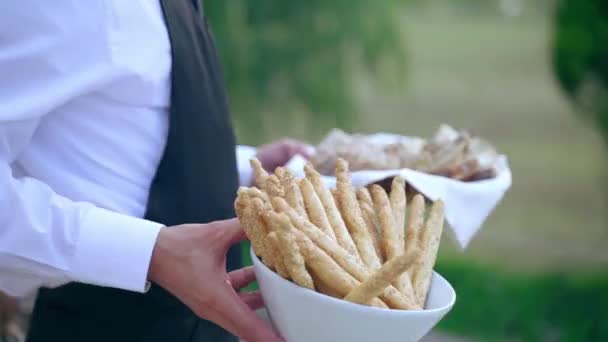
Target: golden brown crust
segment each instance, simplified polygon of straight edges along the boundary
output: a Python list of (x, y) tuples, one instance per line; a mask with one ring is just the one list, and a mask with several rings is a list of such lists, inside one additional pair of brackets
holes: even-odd
[(282, 172), (279, 176), (280, 182), (284, 190), (286, 202), (293, 208), (301, 215), (308, 218), (305, 206), (304, 199), (297, 181), (295, 177), (290, 171), (286, 169), (280, 168)]
[(274, 212), (270, 211), (263, 214), (265, 222), (271, 229), (271, 231), (277, 232), (278, 241), (280, 244), (279, 252), (283, 260), (288, 275), (298, 285), (314, 290), (314, 284), (312, 279), (305, 267), (304, 260), (296, 243), (292, 231), (292, 226), (288, 217), (283, 214), (277, 214)]
[(331, 187), (330, 192), (334, 200), (334, 202), (338, 208), (340, 211), (341, 209), (340, 204), (340, 200), (338, 196), (338, 192), (336, 188), (332, 188)]
[[(374, 184), (371, 188), (371, 196), (375, 206), (376, 211), (378, 215), (382, 233), (381, 245), (387, 262), (389, 262), (405, 253), (403, 232), (403, 228), (397, 227), (395, 220), (395, 214), (390, 203), (389, 198), (383, 188)], [(414, 297), (414, 292), (411, 280), (406, 273), (394, 280), (395, 286), (402, 292), (405, 297), (413, 301)], [(404, 191), (402, 196), (405, 196)], [(398, 203), (401, 205), (405, 203)]]
[[(348, 273), (360, 281), (364, 281), (369, 276), (370, 272), (366, 266), (359, 260), (342, 248), (335, 242), (331, 240), (318, 229), (308, 221), (301, 218), (297, 214), (293, 209), (289, 207), (283, 199), (276, 197), (273, 201), (273, 205), (287, 214), (297, 230), (293, 232), (296, 235), (304, 235), (312, 241), (326, 253)], [(417, 309), (415, 303), (401, 294), (395, 287), (389, 286), (381, 296), (381, 299), (393, 309), (407, 310), (412, 309)]]
[(405, 273), (406, 269), (412, 264), (415, 256), (415, 251), (408, 252), (410, 253), (400, 255), (385, 263), (381, 268), (377, 270), (358, 286), (348, 293), (348, 295), (343, 299), (356, 303), (363, 304), (367, 304), (374, 298), (382, 294), (387, 287), (393, 282), (399, 279), (400, 275)]
[(249, 196), (247, 192), (247, 188), (240, 187), (237, 193), (237, 197), (234, 204), (235, 208), (235, 211), (241, 225), (252, 245), (255, 253), (260, 257), (262, 248), (260, 244), (262, 240), (255, 235), (253, 224), (249, 220), (248, 210), (249, 206)]
[(303, 255), (306, 264), (318, 278), (323, 280), (324, 283), (331, 287), (331, 290), (343, 298), (348, 293), (348, 289), (352, 289), (358, 285), (358, 281), (344, 270), (328, 255), (316, 246), (315, 246), (311, 240), (300, 234), (295, 234), (295, 239)]
[(340, 246), (357, 258), (359, 257), (356, 247), (351, 237), (341, 216), (337, 205), (330, 191), (324, 185), (320, 174), (309, 164), (304, 167), (306, 177), (312, 185), (324, 209), (331, 227), (333, 229), (336, 240)]
[(424, 307), (426, 299), (430, 286), (433, 268), (435, 264), (444, 222), (443, 202), (440, 199), (433, 204), (430, 214), (421, 233), (420, 255), (416, 260), (414, 267), (414, 272), (413, 281), (417, 304)]
[(274, 172), (274, 173), (278, 178), (281, 182), (282, 181), (284, 177), (285, 179), (285, 175), (286, 169), (284, 167), (277, 167)]
[(256, 186), (260, 188), (262, 188), (262, 187), (269, 175), (266, 171), (262, 166), (260, 162), (257, 158), (254, 158), (250, 159), (250, 164), (254, 174), (254, 178)]
[(382, 265), (376, 253), (369, 233), (366, 227), (356, 198), (356, 194), (350, 180), (348, 173), (348, 165), (344, 160), (339, 159), (336, 166), (337, 190), (337, 196), (339, 200), (342, 215), (353, 240), (356, 246), (360, 256), (364, 263), (371, 269), (377, 269)]
[(376, 216), (376, 212), (374, 211), (373, 206), (368, 205), (364, 200), (359, 199), (359, 204), (366, 227), (369, 232), (374, 248), (379, 259), (381, 263), (385, 263), (385, 257), (382, 250), (381, 243), (379, 222)]
[(329, 296), (334, 298), (343, 299), (343, 296), (335, 290), (334, 290), (332, 285), (324, 282), (323, 278), (319, 277), (319, 275), (315, 273), (313, 269), (308, 269), (310, 274), (313, 279), (316, 290), (321, 293)]
[(395, 224), (395, 229), (399, 246), (397, 247), (401, 250), (404, 250), (404, 246), (405, 240), (404, 236), (407, 202), (405, 190), (405, 182), (403, 178), (399, 176), (394, 177), (391, 188), (390, 197), (390, 201)]
[[(424, 223), (425, 204), (425, 200), (423, 196), (417, 193), (413, 198), (409, 206), (408, 220), (407, 225), (406, 231), (405, 246), (405, 250), (407, 251), (418, 248), (419, 244), (419, 240), (420, 232)], [(413, 277), (413, 271), (416, 267), (413, 267), (408, 270), (408, 274), (411, 280)]]
[(269, 252), (272, 256), (277, 273), (282, 277), (286, 279), (290, 279), (289, 274), (280, 253), (280, 242), (278, 237), (278, 233), (273, 231), (266, 235), (265, 241), (268, 248)]
[(251, 198), (251, 203), (249, 206), (249, 220), (251, 220), (259, 239), (261, 239), (262, 249), (262, 257), (264, 262), (270, 267), (277, 270), (282, 266), (277, 264), (280, 263), (278, 250), (276, 248), (267, 238), (268, 235), (271, 231), (262, 218), (261, 214), (269, 209), (269, 207), (263, 203), (261, 199), (257, 198)]
[(359, 203), (364, 203), (370, 206), (371, 207), (373, 207), (373, 202), (368, 188), (366, 187), (362, 187), (358, 189), (356, 193)]
[[(361, 262), (361, 261), (340, 246), (334, 241), (330, 239), (319, 229), (315, 225), (299, 216), (293, 209), (289, 207), (283, 199), (279, 198), (273, 198), (273, 205), (281, 212), (285, 213), (289, 217), (295, 228), (303, 233), (317, 245), (327, 253), (351, 274), (362, 273), (358, 270), (365, 270), (366, 268)], [(297, 231), (293, 233), (297, 235)]]
[(300, 179), (299, 184), (300, 190), (304, 199), (306, 210), (310, 221), (320, 229), (332, 240), (336, 241), (336, 236), (332, 227), (329, 221), (325, 210), (311, 183), (306, 179)]
[[(393, 180), (391, 188), (390, 199), (395, 225), (396, 237), (396, 249), (404, 253), (406, 252), (405, 247), (405, 227), (407, 203), (406, 190), (406, 184), (404, 179), (400, 176), (395, 176)], [(397, 286), (402, 293), (407, 297), (414, 299), (415, 295), (412, 282), (410, 275), (407, 273), (402, 274), (398, 280)]]
[(395, 227), (394, 218), (388, 197), (384, 189), (377, 185), (373, 185), (371, 188), (371, 194), (375, 210), (378, 216), (381, 230), (381, 241), (380, 241), (384, 256), (385, 256), (387, 261), (403, 253), (403, 249), (398, 248), (397, 234)]
[[(346, 295), (361, 283), (345, 271), (328, 255), (304, 235), (296, 235), (296, 240), (302, 252), (307, 266), (312, 270), (314, 275), (324, 284), (328, 286), (331, 292), (342, 297)], [(387, 306), (377, 299), (373, 301), (370, 301), (369, 305), (387, 308)]]
[(252, 187), (250, 188), (244, 188), (243, 192), (246, 192), (249, 197), (254, 198), (259, 198), (264, 204), (267, 208), (270, 204), (270, 199), (268, 195), (264, 192), (257, 188)]
[(264, 183), (262, 189), (267, 193), (269, 197), (285, 197), (285, 193), (283, 188), (278, 177), (277, 176), (273, 174), (268, 177)]
[(259, 215), (256, 215), (255, 208), (260, 206), (259, 199), (251, 198), (246, 191), (239, 191), (237, 199), (235, 203), (236, 212), (242, 227), (251, 243), (254, 251), (256, 255), (260, 256), (263, 262), (273, 269), (275, 268), (273, 256), (266, 247), (265, 237), (267, 233), (264, 223), (259, 219)]

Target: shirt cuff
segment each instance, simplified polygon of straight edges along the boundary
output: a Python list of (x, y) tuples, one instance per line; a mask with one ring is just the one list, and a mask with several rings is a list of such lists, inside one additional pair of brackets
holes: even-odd
[(81, 282), (139, 292), (146, 292), (150, 285), (147, 278), (151, 258), (158, 234), (163, 225), (143, 219), (133, 217), (94, 207), (85, 212), (83, 221), (71, 269), (71, 278)]
[(238, 171), (239, 175), (239, 181), (240, 185), (245, 186), (251, 186), (253, 179), (253, 171), (250, 165), (250, 159), (256, 156), (257, 150), (256, 148), (249, 146), (239, 145), (236, 149), (236, 154)]

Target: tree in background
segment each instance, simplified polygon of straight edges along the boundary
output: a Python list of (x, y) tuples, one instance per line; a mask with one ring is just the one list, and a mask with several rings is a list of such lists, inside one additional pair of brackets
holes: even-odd
[(360, 74), (361, 67), (375, 76), (376, 80), (383, 81), (396, 80), (404, 74), (405, 56), (399, 10), (402, 0), (314, 0), (304, 1), (258, 0), (205, 0), (205, 10), (214, 32), (222, 60), (233, 112), (238, 120), (246, 123), (248, 128), (263, 129), (260, 118), (266, 112), (280, 113), (288, 116), (293, 114), (294, 110), (314, 115), (319, 119), (330, 119), (340, 126), (347, 126), (354, 113), (354, 94), (352, 89), (355, 66)]
[[(205, 0), (205, 9), (214, 31), (222, 60), (234, 115), (251, 131), (261, 132), (265, 123), (261, 119), (272, 120), (290, 118), (297, 113), (312, 114), (316, 123), (330, 120), (329, 125), (348, 127), (355, 113), (354, 106), (353, 80), (362, 70), (371, 73), (378, 81), (399, 80), (404, 74), (406, 57), (400, 23), (403, 0), (331, 0), (289, 1), (267, 0)], [(553, 48), (553, 66), (561, 86), (577, 106), (599, 128), (608, 143), (608, 0), (555, 0), (557, 4)], [(429, 4), (422, 0), (408, 0), (409, 3)], [(542, 1), (544, 10), (550, 1)], [(460, 3), (477, 3), (471, 0)]]
[(557, 4), (553, 50), (553, 65), (559, 82), (566, 93), (574, 102), (581, 113), (585, 114), (600, 131), (604, 139), (608, 144), (608, 0), (560, 0)]

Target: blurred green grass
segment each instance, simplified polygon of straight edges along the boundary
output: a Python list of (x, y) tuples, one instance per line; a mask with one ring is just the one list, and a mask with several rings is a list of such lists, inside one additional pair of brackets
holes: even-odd
[[(513, 174), (512, 188), (464, 254), (444, 238), (437, 269), (455, 285), (459, 298), (455, 309), (439, 327), (488, 340), (607, 341), (608, 333), (601, 323), (608, 318), (606, 296), (608, 289), (608, 230), (606, 212), (606, 150), (598, 134), (575, 115), (554, 81), (549, 58), (552, 28), (549, 13), (512, 18), (489, 15), (452, 15), (443, 11), (431, 11), (405, 7), (403, 17), (403, 33), (408, 46), (410, 62), (407, 85), (390, 92), (379, 92), (363, 73), (352, 87), (357, 94), (359, 114), (350, 126), (351, 131), (364, 132), (388, 131), (410, 135), (428, 136), (442, 123), (468, 129), (494, 142), (500, 151), (508, 155)], [(259, 132), (248, 132), (246, 127), (236, 125), (242, 142), (256, 143), (284, 136), (292, 136), (315, 143), (335, 124), (330, 116), (323, 122), (311, 121), (296, 110), (292, 113), (270, 112), (261, 119), (266, 130)]]
[(454, 308), (438, 326), (438, 330), (444, 330), (485, 341), (608, 341), (608, 327), (605, 323), (608, 318), (608, 298), (605, 294), (608, 287), (608, 274), (596, 275), (574, 275), (561, 272), (539, 275), (506, 272), (464, 261), (451, 260), (448, 264), (439, 264), (436, 270), (448, 279), (457, 290), (457, 302)]

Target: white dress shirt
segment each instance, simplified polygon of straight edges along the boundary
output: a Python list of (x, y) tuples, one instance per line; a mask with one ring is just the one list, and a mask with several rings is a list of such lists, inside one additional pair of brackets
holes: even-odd
[[(0, 290), (16, 296), (28, 295), (41, 286), (55, 286), (74, 281), (144, 292), (151, 254), (161, 225), (143, 219), (150, 186), (167, 139), (171, 60), (169, 39), (158, 0), (58, 0), (54, 1), (22, 0), (18, 1), (0, 1)], [(247, 161), (256, 152), (252, 148), (240, 147), (237, 152), (241, 183), (248, 183), (251, 176)]]

